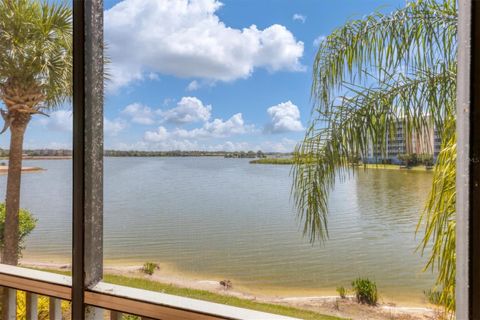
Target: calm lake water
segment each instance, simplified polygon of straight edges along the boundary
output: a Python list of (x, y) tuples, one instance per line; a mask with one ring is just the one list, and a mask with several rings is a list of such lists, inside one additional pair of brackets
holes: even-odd
[[(431, 183), (432, 173), (385, 170), (369, 170), (337, 185), (330, 199), (329, 227), (330, 239), (322, 245), (312, 245), (303, 236), (290, 199), (290, 166), (252, 165), (245, 159), (201, 158), (105, 158), (105, 259), (107, 264), (140, 264), (148, 260), (166, 264), (180, 274), (213, 279), (232, 279), (233, 283), (254, 291), (266, 291), (292, 295), (324, 293), (342, 285), (348, 287), (356, 276), (367, 276), (375, 280), (383, 296), (398, 300), (422, 301), (422, 290), (429, 289), (433, 282), (432, 273), (422, 273), (424, 261), (415, 250), (418, 243), (414, 231)], [(26, 161), (24, 165), (45, 167), (44, 173), (24, 174), (22, 185), (22, 207), (28, 208), (38, 219), (38, 226), (28, 239), (23, 257), (28, 260), (55, 261), (68, 261), (70, 257), (71, 229), (71, 161), (67, 160)], [(0, 176), (0, 193), (5, 194), (6, 176)]]

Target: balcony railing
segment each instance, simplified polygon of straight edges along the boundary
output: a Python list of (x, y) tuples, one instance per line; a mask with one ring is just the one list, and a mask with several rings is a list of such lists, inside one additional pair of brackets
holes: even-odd
[[(235, 319), (262, 320), (293, 320), (294, 318), (198, 300), (150, 291), (100, 282), (85, 292), (85, 303), (95, 309), (94, 316), (89, 319), (104, 319), (109, 314), (110, 320), (121, 320), (124, 313), (139, 316), (143, 319), (184, 320), (194, 319), (199, 320)], [(49, 320), (62, 320), (61, 300), (70, 301), (71, 297), (71, 277), (47, 272), (6, 265), (0, 265), (0, 286), (7, 287), (8, 303), (8, 311), (7, 320), (17, 319), (17, 290), (26, 292), (26, 302), (25, 315), (27, 320), (38, 320), (38, 296), (49, 296)]]

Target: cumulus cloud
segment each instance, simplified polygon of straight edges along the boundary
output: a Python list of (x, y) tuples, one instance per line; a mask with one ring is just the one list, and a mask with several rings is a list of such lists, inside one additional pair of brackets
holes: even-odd
[(187, 87), (186, 90), (189, 91), (194, 91), (199, 89), (200, 87), (200, 85), (198, 81), (197, 80), (193, 80), (195, 81), (190, 82)]
[(212, 105), (204, 105), (202, 101), (195, 97), (182, 97), (182, 99), (177, 103), (176, 107), (165, 111), (161, 111), (160, 114), (165, 121), (174, 123), (178, 124), (182, 124), (196, 122), (200, 121), (205, 122), (209, 120), (211, 115)]
[(291, 71), (301, 71), (305, 68), (300, 62), (304, 49), (303, 42), (297, 41), (292, 33), (282, 25), (274, 24), (262, 30), (253, 25), (240, 29), (228, 27), (215, 13), (223, 5), (217, 0), (123, 0), (105, 12), (105, 36), (109, 46), (109, 54), (112, 60), (110, 67), (112, 78), (110, 86), (114, 90), (133, 81), (142, 79), (151, 73), (167, 74), (179, 77), (207, 79), (213, 81), (229, 81), (249, 77), (255, 68), (264, 68), (270, 71), (286, 70)]
[(243, 118), (241, 113), (237, 113), (227, 120), (218, 119), (214, 119), (213, 121), (205, 123), (203, 127), (190, 130), (180, 129), (176, 129), (174, 132), (175, 135), (182, 138), (214, 138), (227, 137), (233, 135), (239, 134), (243, 134), (251, 130), (251, 126), (245, 126)]
[(298, 21), (302, 23), (305, 23), (306, 19), (306, 16), (301, 14), (295, 13), (292, 18), (294, 21)]
[(278, 141), (263, 141), (258, 143), (254, 143), (245, 141), (232, 141), (228, 140), (224, 142), (207, 142), (209, 141), (199, 142), (198, 140), (184, 139), (174, 139), (169, 136), (165, 137), (163, 130), (151, 131), (158, 133), (158, 136), (153, 135), (149, 141), (145, 140), (132, 143), (127, 143), (121, 142), (113, 144), (113, 149), (120, 150), (161, 150), (165, 151), (172, 150), (180, 150), (187, 151), (195, 150), (218, 151), (254, 151), (261, 150), (265, 152), (293, 152), (295, 146), (297, 141), (285, 138)]
[(213, 121), (204, 123), (202, 127), (189, 130), (178, 128), (171, 130), (169, 130), (163, 126), (158, 127), (156, 131), (147, 131), (144, 135), (144, 140), (148, 142), (156, 142), (179, 139), (195, 139), (218, 138), (226, 137), (234, 135), (247, 133), (252, 131), (254, 127), (245, 124), (241, 113), (237, 113), (227, 120), (215, 119)]
[(206, 150), (195, 141), (181, 140), (161, 140), (159, 141), (148, 142), (146, 141), (140, 141), (132, 143), (118, 142), (113, 144), (110, 148), (117, 150), (153, 150), (157, 151), (159, 150), (163, 151), (178, 150), (186, 151), (189, 150)]
[(149, 131), (145, 132), (144, 136), (144, 140), (150, 142), (157, 142), (166, 141), (170, 136), (169, 132), (168, 131), (165, 127), (161, 126), (156, 130), (154, 131)]
[(300, 119), (300, 112), (297, 106), (290, 101), (287, 101), (271, 107), (267, 109), (267, 112), (270, 117), (270, 123), (266, 125), (265, 131), (272, 133), (281, 133), (299, 131), (305, 130), (304, 129)]
[(145, 125), (150, 125), (155, 123), (154, 116), (155, 118), (155, 114), (150, 107), (143, 105), (139, 103), (134, 103), (127, 105), (121, 113), (129, 117), (133, 123)]
[(127, 125), (124, 120), (119, 119), (111, 120), (104, 118), (104, 131), (105, 135), (111, 136), (115, 136), (127, 127)]
[(54, 111), (49, 114), (49, 117), (41, 117), (38, 121), (41, 125), (46, 126), (50, 130), (62, 132), (71, 132), (73, 125), (73, 119), (71, 111), (63, 110), (57, 110), (59, 111)]
[(260, 144), (259, 149), (266, 152), (280, 152), (284, 153), (289, 152), (293, 152), (295, 147), (298, 142), (294, 140), (286, 138), (284, 138), (279, 141), (265, 141)]

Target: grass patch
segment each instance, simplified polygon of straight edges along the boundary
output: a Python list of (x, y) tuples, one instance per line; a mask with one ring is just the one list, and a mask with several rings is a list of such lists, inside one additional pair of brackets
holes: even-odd
[[(357, 167), (360, 169), (362, 168), (373, 169), (400, 170), (409, 171), (422, 171), (433, 172), (433, 168), (428, 169), (423, 165), (414, 166), (409, 168), (402, 167), (401, 165), (389, 164), (362, 164)], [(294, 165), (294, 158), (263, 158), (261, 159), (250, 160), (250, 164), (262, 164), (283, 165)]]
[[(344, 320), (342, 318), (320, 314), (316, 312), (286, 306), (267, 303), (263, 303), (235, 297), (218, 294), (203, 290), (183, 288), (172, 285), (146, 279), (132, 277), (128, 277), (119, 275), (105, 274), (103, 281), (108, 283), (153, 291), (179, 296), (228, 305), (243, 308), (304, 319), (311, 320)], [(45, 269), (40, 270), (67, 275), (71, 275), (69, 271), (65, 271)]]
[(285, 165), (291, 165), (294, 163), (293, 158), (261, 158), (263, 159), (258, 159), (250, 161), (251, 164), (266, 164)]
[(389, 164), (363, 164), (358, 166), (360, 167), (358, 168), (377, 169), (395, 170), (412, 171), (422, 171), (433, 172), (433, 168), (431, 169), (426, 169), (426, 167), (422, 165), (412, 167), (407, 169), (399, 165)]

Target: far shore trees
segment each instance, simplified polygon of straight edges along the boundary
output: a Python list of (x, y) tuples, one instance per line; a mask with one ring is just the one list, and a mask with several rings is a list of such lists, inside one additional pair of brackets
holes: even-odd
[(401, 122), (405, 131), (421, 134), (424, 128), (438, 128), (442, 143), (435, 167), (432, 189), (418, 228), (424, 232), (419, 249), (432, 248), (426, 268), (438, 271), (437, 289), (441, 291), (440, 299), (447, 311), (455, 310), (455, 232), (456, 224), (455, 211), (456, 139), (455, 134), (456, 112), (457, 38), (457, 0), (416, 0), (389, 14), (374, 13), (359, 20), (352, 21), (337, 29), (323, 40), (319, 47), (313, 68), (312, 94), (315, 102), (311, 124), (303, 140), (296, 149), (294, 169), (293, 194), (299, 214), (304, 223), (304, 230), (312, 241), (326, 239), (328, 235), (327, 228), (328, 196), (338, 175), (346, 179), (357, 168), (348, 160), (354, 157), (366, 157), (369, 142), (383, 147), (382, 154), (387, 154), (386, 141), (396, 133), (396, 124)]
[(0, 98), (5, 108), (0, 110), (5, 123), (2, 133), (9, 129), (10, 133), (9, 164), (5, 205), (6, 207), (4, 245), (2, 256), (2, 263), (16, 265), (19, 257), (19, 214), (22, 156), (24, 134), (33, 115), (45, 115), (47, 111), (60, 106), (72, 95), (72, 10), (67, 5), (45, 0), (0, 0)]

